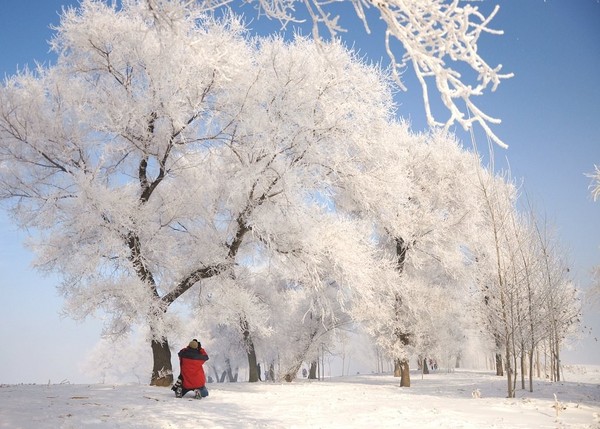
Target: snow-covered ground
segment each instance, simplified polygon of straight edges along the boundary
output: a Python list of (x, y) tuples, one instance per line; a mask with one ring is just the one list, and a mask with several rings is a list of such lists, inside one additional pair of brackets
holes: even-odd
[[(450, 373), (442, 371), (422, 377), (417, 373), (412, 373), (412, 388), (400, 388), (398, 379), (388, 375), (359, 375), (319, 381), (300, 380), (292, 383), (255, 383), (209, 384), (210, 396), (202, 401), (189, 398), (176, 399), (171, 389), (137, 385), (0, 385), (0, 428), (38, 429), (77, 428), (206, 428), (468, 428), (600, 428), (600, 366), (579, 366), (565, 369), (565, 381), (557, 383), (536, 381), (533, 393), (518, 389), (516, 399), (506, 399), (506, 381), (489, 372), (460, 370)], [(554, 394), (557, 395), (561, 410), (557, 417)]]

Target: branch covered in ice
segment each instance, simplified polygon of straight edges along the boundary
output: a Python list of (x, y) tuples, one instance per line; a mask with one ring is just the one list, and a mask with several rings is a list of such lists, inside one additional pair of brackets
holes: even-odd
[[(285, 25), (290, 22), (301, 22), (296, 6), (299, 2), (304, 5), (312, 21), (312, 32), (315, 39), (322, 39), (318, 29), (323, 26), (333, 38), (346, 30), (339, 20), (339, 3), (350, 1), (356, 14), (370, 33), (369, 20), (366, 10), (375, 7), (386, 26), (385, 43), (396, 79), (402, 89), (406, 90), (400, 76), (411, 66), (421, 86), (428, 125), (449, 127), (458, 122), (465, 130), (470, 130), (474, 123), (478, 123), (485, 131), (489, 138), (501, 147), (508, 147), (491, 129), (491, 125), (500, 124), (500, 119), (489, 116), (476, 105), (473, 99), (488, 90), (494, 91), (503, 79), (513, 77), (511, 73), (501, 73), (502, 65), (491, 66), (478, 54), (478, 42), (482, 33), (501, 35), (502, 31), (487, 27), (498, 11), (497, 5), (487, 17), (473, 4), (452, 0), (342, 0), (333, 2), (329, 0), (258, 0), (258, 8), (267, 16), (281, 21)], [(430, 101), (430, 92), (432, 83), (437, 90), (441, 101), (449, 113), (449, 117), (442, 121), (436, 119)], [(394, 40), (402, 44), (404, 52), (401, 56), (393, 45)], [(207, 0), (205, 7), (213, 5), (214, 0)]]
[(595, 165), (595, 172), (591, 174), (587, 175), (592, 178), (592, 182), (590, 185), (592, 196), (594, 200), (595, 201), (599, 199), (600, 197), (600, 167), (599, 167)]

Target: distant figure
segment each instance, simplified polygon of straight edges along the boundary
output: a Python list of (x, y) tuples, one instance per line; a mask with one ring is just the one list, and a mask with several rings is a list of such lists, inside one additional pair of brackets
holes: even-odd
[(202, 347), (198, 340), (193, 339), (186, 348), (182, 349), (178, 354), (180, 361), (180, 374), (176, 382), (172, 387), (177, 398), (182, 398), (188, 392), (194, 390), (196, 400), (208, 396), (208, 391), (206, 387), (206, 378), (203, 365), (209, 358), (206, 352)]
[(262, 382), (261, 373), (261, 366), (259, 362), (257, 365), (258, 378), (260, 382), (261, 380)]

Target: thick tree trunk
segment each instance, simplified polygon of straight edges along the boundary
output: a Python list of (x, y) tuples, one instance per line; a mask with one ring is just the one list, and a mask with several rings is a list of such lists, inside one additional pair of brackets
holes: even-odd
[(167, 387), (172, 385), (173, 381), (173, 376), (171, 358), (171, 354), (167, 339), (164, 339), (162, 343), (156, 340), (152, 340), (151, 345), (153, 356), (153, 368), (150, 385), (159, 386)]
[(247, 350), (247, 354), (249, 369), (249, 382), (259, 382), (259, 377), (258, 370), (257, 359), (254, 347), (250, 338), (249, 341), (249, 346)]
[(400, 387), (410, 387), (410, 372), (409, 363), (408, 359), (403, 359), (400, 363), (401, 374)]

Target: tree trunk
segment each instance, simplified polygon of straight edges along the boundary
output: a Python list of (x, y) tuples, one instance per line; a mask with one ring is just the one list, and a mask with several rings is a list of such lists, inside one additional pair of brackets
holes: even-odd
[(400, 387), (410, 387), (410, 372), (409, 363), (408, 359), (402, 359), (400, 363), (401, 374)]
[(249, 368), (249, 382), (258, 382), (259, 380), (257, 364), (257, 360), (252, 338), (249, 330), (249, 326), (247, 321), (243, 316), (240, 320), (240, 325), (242, 330), (243, 340), (246, 347), (246, 350)]
[(253, 344), (250, 339), (250, 346), (247, 351), (247, 355), (249, 368), (249, 382), (258, 382), (259, 380), (257, 361), (255, 350)]
[(496, 366), (496, 375), (499, 376), (504, 376), (503, 368), (502, 357), (501, 353), (497, 352), (495, 355), (496, 359), (495, 358)]
[(173, 376), (171, 358), (171, 354), (167, 339), (164, 339), (162, 343), (156, 340), (151, 340), (151, 345), (153, 356), (153, 368), (150, 385), (166, 387), (171, 386), (173, 382)]
[[(521, 372), (521, 389), (525, 391), (525, 378), (527, 370), (526, 367), (526, 358), (525, 353), (526, 352), (522, 351), (520, 358)], [(525, 350), (524, 349), (524, 345), (522, 345), (522, 350)]]
[(511, 359), (510, 340), (507, 340), (506, 343), (505, 359), (506, 365), (507, 387), (507, 398), (514, 398), (514, 391), (512, 383), (512, 379), (513, 371), (511, 367)]
[(274, 362), (271, 362), (269, 368), (268, 377), (271, 381), (275, 381), (275, 375)]
[(297, 362), (293, 367), (289, 369), (287, 373), (283, 376), (286, 382), (291, 382), (296, 379), (297, 374), (299, 370), (302, 365), (302, 362)]
[(317, 379), (317, 371), (318, 363), (317, 361), (313, 361), (312, 363), (311, 361), (308, 378), (311, 379)]
[(554, 339), (553, 348), (552, 355), (553, 353), (553, 359), (555, 363), (555, 381), (561, 381), (560, 367), (561, 369), (560, 356), (560, 342), (558, 332), (556, 319), (553, 322), (553, 334)]
[(233, 374), (231, 365), (230, 360), (228, 357), (225, 361), (226, 365), (226, 370), (228, 377), (228, 381), (231, 382), (237, 382), (238, 375), (237, 371), (235, 375)]
[(394, 362), (394, 377), (401, 377), (401, 371), (402, 373), (401, 366), (401, 360), (399, 359), (395, 359)]
[(533, 356), (535, 351), (533, 347), (530, 351), (529, 356), (529, 384), (529, 391), (533, 393), (533, 384), (534, 360), (534, 356)]

